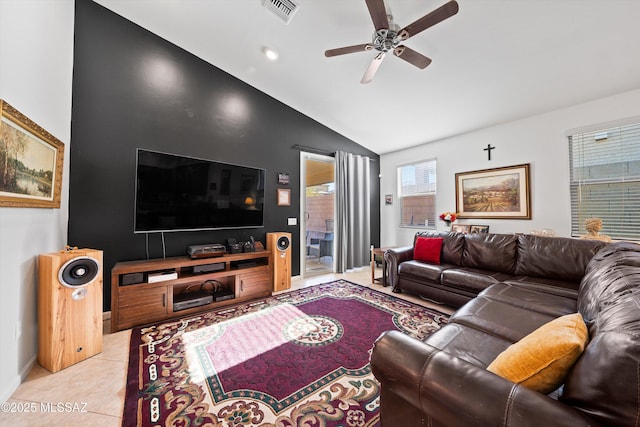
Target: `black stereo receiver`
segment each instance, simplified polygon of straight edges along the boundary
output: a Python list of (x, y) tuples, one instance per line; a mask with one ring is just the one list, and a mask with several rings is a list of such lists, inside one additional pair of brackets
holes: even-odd
[(217, 271), (221, 271), (225, 269), (225, 264), (224, 262), (220, 262), (218, 263), (214, 263), (198, 265), (192, 267), (193, 274), (201, 274), (213, 272)]
[(178, 311), (209, 304), (213, 301), (213, 297), (210, 292), (202, 291), (192, 292), (174, 295), (173, 310)]

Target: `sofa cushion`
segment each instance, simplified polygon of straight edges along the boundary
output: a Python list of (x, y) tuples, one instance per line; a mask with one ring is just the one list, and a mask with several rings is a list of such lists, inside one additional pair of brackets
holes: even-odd
[(578, 296), (579, 283), (573, 282), (568, 282), (547, 278), (528, 276), (514, 276), (514, 277), (505, 281), (506, 283), (510, 283), (523, 288), (527, 288), (554, 295), (570, 298), (577, 300)]
[(513, 277), (513, 276), (503, 273), (495, 272), (484, 270), (469, 268), (454, 268), (443, 271), (441, 280), (443, 285), (456, 288), (469, 290), (477, 294), (491, 285), (498, 283)]
[(499, 301), (492, 300), (486, 297), (478, 296), (466, 304), (451, 316), (449, 322), (463, 324), (482, 331), (488, 334), (501, 337), (513, 343), (518, 341), (539, 327), (557, 317), (547, 314), (527, 310)]
[(587, 273), (581, 283), (578, 301), (578, 309), (587, 323), (591, 339), (582, 356), (575, 365), (565, 383), (561, 400), (595, 418), (601, 425), (618, 426), (637, 424), (640, 411), (640, 400), (638, 396), (640, 383), (640, 244), (620, 242), (608, 245), (596, 254), (587, 267)]
[(479, 295), (492, 300), (499, 301), (524, 309), (554, 316), (560, 316), (577, 312), (577, 303), (575, 298), (547, 293), (538, 289), (520, 286), (518, 282), (512, 283), (498, 283), (482, 291)]
[(488, 366), (487, 370), (515, 383), (545, 394), (551, 393), (561, 385), (568, 372), (582, 353), (588, 341), (588, 331), (580, 313), (573, 313), (555, 319), (545, 324), (506, 349)]
[(462, 259), (462, 266), (511, 274), (513, 274), (516, 260), (516, 256), (517, 236), (508, 234), (473, 233), (464, 235), (464, 247)]
[(585, 274), (585, 269), (590, 260), (605, 244), (605, 242), (582, 239), (577, 239), (558, 237), (551, 238), (542, 236), (530, 235), (519, 235), (517, 243), (517, 262), (515, 268), (515, 274), (524, 276), (551, 277), (559, 280), (570, 281), (578, 283)]
[[(637, 282), (640, 264), (640, 245), (626, 242), (619, 242), (606, 246), (594, 256), (586, 269), (586, 273), (580, 285), (578, 300), (579, 310), (587, 321), (593, 321), (604, 314), (615, 309), (615, 303), (626, 298), (640, 293), (640, 287), (637, 286)], [(602, 304), (604, 300), (608, 304)]]
[(400, 264), (398, 268), (398, 275), (403, 276), (408, 276), (417, 278), (428, 283), (431, 282), (440, 283), (440, 278), (443, 271), (449, 268), (455, 268), (455, 266), (444, 264), (432, 264), (414, 260), (406, 261)]
[(415, 242), (414, 251), (414, 259), (420, 261), (436, 264), (440, 264), (441, 250), (443, 242), (443, 237), (418, 237)]
[(502, 352), (512, 344), (512, 342), (496, 336), (488, 335), (484, 332), (465, 325), (452, 323), (444, 326), (429, 336), (425, 340), (426, 343), (451, 355), (471, 363), (484, 369)]

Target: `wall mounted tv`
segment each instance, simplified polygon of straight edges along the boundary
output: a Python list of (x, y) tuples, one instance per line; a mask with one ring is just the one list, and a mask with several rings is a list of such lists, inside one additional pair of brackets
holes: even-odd
[(141, 233), (259, 227), (263, 226), (265, 169), (242, 166), (183, 156), (137, 149), (134, 232)]

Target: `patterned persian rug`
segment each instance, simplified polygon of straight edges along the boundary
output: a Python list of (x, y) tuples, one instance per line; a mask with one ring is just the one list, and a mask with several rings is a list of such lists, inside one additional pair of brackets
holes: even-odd
[(370, 351), (375, 340), (385, 330), (396, 329), (422, 339), (447, 322), (447, 315), (344, 280), (340, 280), (204, 313), (186, 318), (133, 329), (132, 335), (123, 422), (124, 426), (206, 426), (225, 427), (258, 426), (288, 427), (301, 426), (379, 426), (379, 389), (369, 365)]

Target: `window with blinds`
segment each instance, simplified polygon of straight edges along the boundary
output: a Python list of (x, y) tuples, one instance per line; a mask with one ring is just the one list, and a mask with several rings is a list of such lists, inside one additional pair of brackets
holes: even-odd
[(635, 124), (631, 124), (569, 135), (571, 212), (572, 237), (587, 234), (584, 223), (587, 218), (598, 217), (604, 222), (601, 232), (615, 239), (640, 240), (640, 117)]
[(398, 195), (400, 206), (400, 227), (417, 227), (422, 228), (431, 227), (435, 227), (436, 219), (435, 205), (436, 191), (436, 159), (426, 161), (402, 166), (398, 168)]

